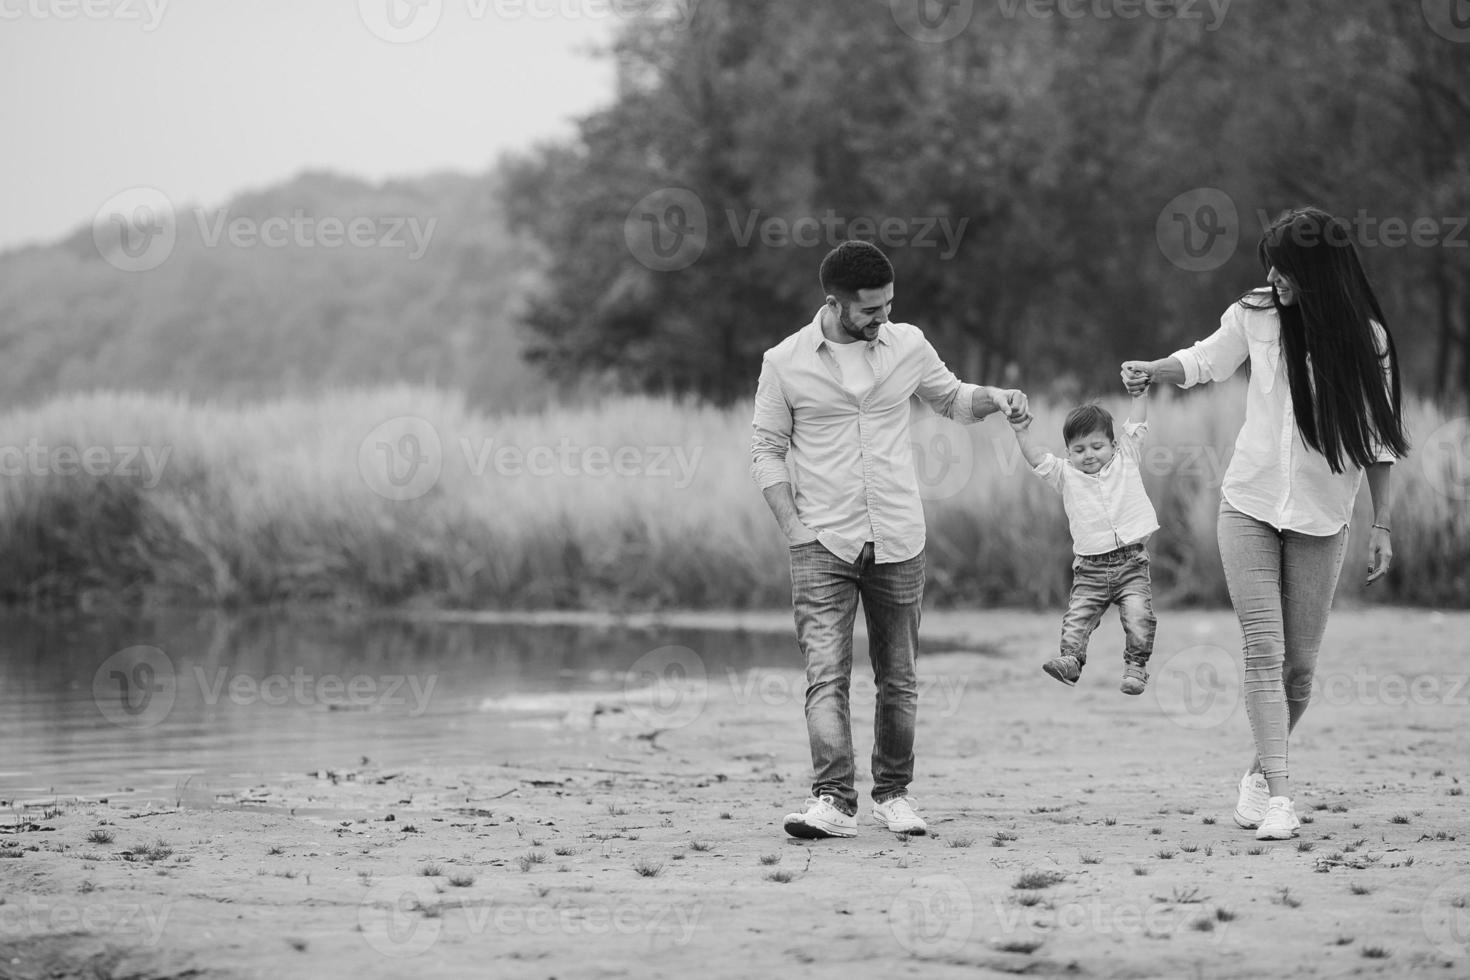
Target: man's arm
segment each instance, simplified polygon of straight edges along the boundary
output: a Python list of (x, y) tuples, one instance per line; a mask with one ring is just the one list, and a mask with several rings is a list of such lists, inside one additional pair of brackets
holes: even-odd
[(1003, 412), (1009, 421), (1016, 421), (1024, 418), (1028, 415), (1029, 401), (1024, 391), (1016, 389), (1003, 389), (986, 386), (977, 386), (972, 399), (972, 414), (977, 420), (995, 412)]
[(751, 474), (759, 487), (781, 530), (791, 544), (800, 544), (816, 539), (816, 534), (802, 524), (799, 518), (786, 461), (793, 422), (789, 404), (785, 398), (776, 369), (767, 358), (763, 363), (755, 400), (751, 454)]
[(1004, 412), (1009, 419), (1019, 419), (1027, 413), (1027, 398), (1022, 391), (962, 383), (947, 367), (927, 340), (922, 340), (924, 347), (922, 352), (925, 362), (915, 394), (937, 414), (962, 423), (978, 421), (995, 412)]
[(763, 489), (763, 495), (779, 526), (792, 546), (817, 540), (817, 534), (801, 523), (795, 504), (793, 486), (788, 482), (781, 482)]

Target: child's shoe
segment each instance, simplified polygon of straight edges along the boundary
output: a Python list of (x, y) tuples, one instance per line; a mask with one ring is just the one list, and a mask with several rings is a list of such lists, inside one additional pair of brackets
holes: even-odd
[(1127, 695), (1139, 695), (1143, 693), (1146, 687), (1148, 676), (1144, 664), (1131, 661), (1126, 661), (1125, 666), (1125, 672), (1120, 687), (1121, 692)]
[(1075, 655), (1064, 655), (1048, 661), (1044, 664), (1043, 669), (1048, 675), (1069, 686), (1075, 686), (1080, 676), (1083, 664)]

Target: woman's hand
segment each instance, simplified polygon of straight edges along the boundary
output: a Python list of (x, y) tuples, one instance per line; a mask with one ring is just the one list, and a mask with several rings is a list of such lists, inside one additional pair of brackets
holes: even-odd
[(1146, 392), (1152, 382), (1154, 370), (1153, 362), (1145, 361), (1130, 360), (1123, 362), (1121, 368), (1121, 379), (1130, 396), (1136, 397)]
[(1393, 553), (1390, 532), (1382, 527), (1376, 526), (1371, 529), (1369, 547), (1370, 555), (1369, 574), (1365, 584), (1370, 586), (1384, 575), (1389, 569)]

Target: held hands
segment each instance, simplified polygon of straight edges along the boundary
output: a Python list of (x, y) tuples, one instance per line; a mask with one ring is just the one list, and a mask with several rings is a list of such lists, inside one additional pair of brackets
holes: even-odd
[(1140, 397), (1145, 395), (1153, 380), (1152, 362), (1131, 360), (1123, 362), (1121, 369), (1121, 379), (1131, 397)]
[(1023, 391), (1015, 389), (1007, 389), (991, 388), (990, 393), (997, 410), (1004, 414), (1009, 422), (1015, 423), (1024, 419), (1029, 420), (1029, 401), (1027, 396)]
[(1388, 572), (1392, 557), (1392, 549), (1391, 538), (1389, 531), (1379, 526), (1373, 526), (1370, 535), (1369, 549), (1370, 553), (1369, 573), (1365, 584), (1370, 586)]

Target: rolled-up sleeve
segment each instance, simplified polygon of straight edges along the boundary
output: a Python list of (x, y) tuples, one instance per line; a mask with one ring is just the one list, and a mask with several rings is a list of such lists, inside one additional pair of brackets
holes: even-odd
[(1222, 316), (1220, 328), (1207, 338), (1172, 354), (1182, 365), (1185, 377), (1178, 387), (1189, 388), (1201, 383), (1222, 381), (1234, 374), (1249, 355), (1248, 340), (1240, 314), (1240, 306), (1236, 303)]
[(1065, 464), (1055, 454), (1047, 453), (1035, 467), (1034, 472), (1041, 480), (1060, 494), (1064, 492), (1064, 475), (1063, 468)]
[(1124, 438), (1119, 445), (1125, 453), (1136, 461), (1142, 458), (1142, 446), (1148, 431), (1148, 422), (1126, 422), (1123, 427)]
[(762, 491), (773, 485), (791, 480), (786, 461), (792, 429), (792, 417), (789, 403), (784, 394), (778, 372), (770, 358), (766, 357), (763, 362), (755, 397), (750, 471), (753, 479)]
[(922, 353), (924, 364), (915, 394), (937, 414), (967, 426), (981, 420), (974, 415), (973, 408), (974, 397), (980, 386), (962, 382), (953, 372), (949, 370), (931, 344), (925, 339)]

